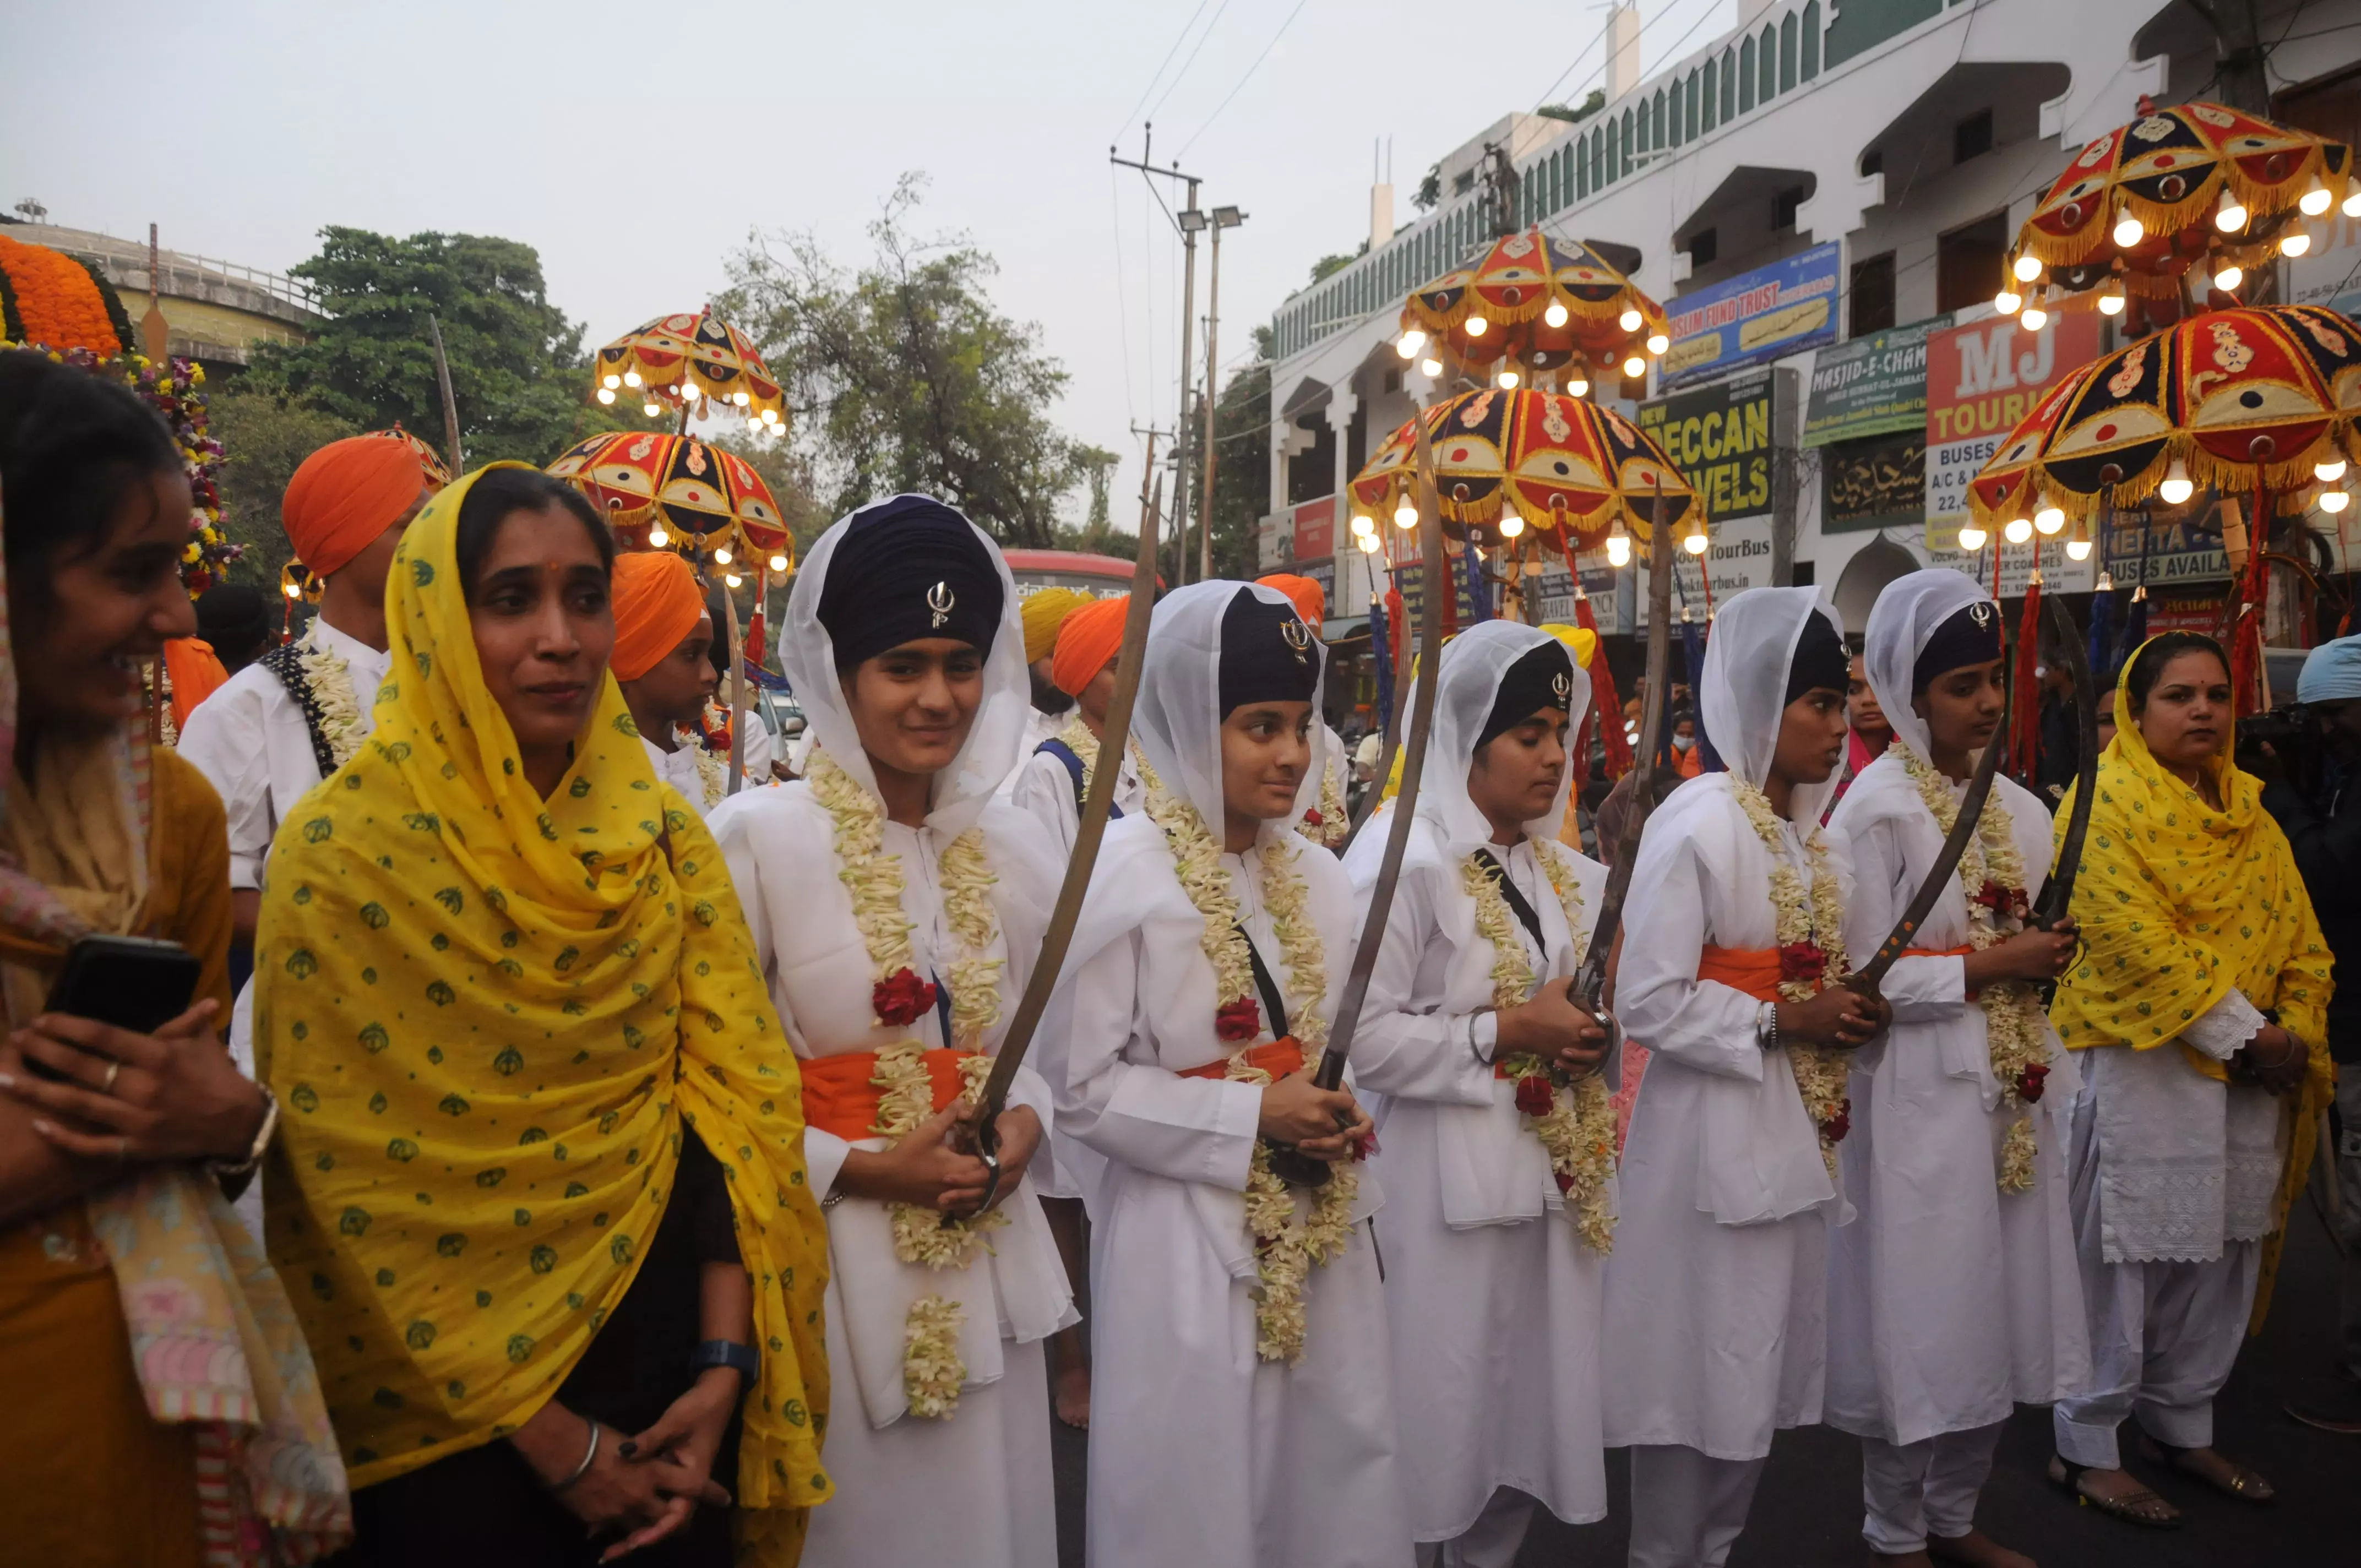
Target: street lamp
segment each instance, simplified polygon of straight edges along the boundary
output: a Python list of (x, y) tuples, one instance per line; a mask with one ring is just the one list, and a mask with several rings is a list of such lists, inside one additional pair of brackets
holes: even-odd
[(1213, 207), (1209, 214), (1182, 214), (1184, 219), (1197, 216), (1200, 225), (1211, 228), (1211, 252), (1205, 353), (1206, 375), (1205, 383), (1202, 481), (1199, 498), (1200, 523), (1200, 581), (1211, 578), (1211, 528), (1217, 453), (1215, 425), (1219, 394), (1217, 339), (1220, 241), (1222, 231), (1241, 225), (1246, 216), (1235, 205)]

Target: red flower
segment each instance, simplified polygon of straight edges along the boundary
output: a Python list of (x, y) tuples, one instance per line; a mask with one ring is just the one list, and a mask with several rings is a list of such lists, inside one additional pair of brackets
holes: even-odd
[(2018, 1096), (2024, 1102), (2030, 1104), (2040, 1102), (2045, 1090), (2045, 1080), (2050, 1069), (2044, 1062), (2028, 1063), (2019, 1073), (2015, 1086)]
[(1778, 948), (1781, 978), (1783, 981), (1796, 981), (1816, 982), (1821, 980), (1826, 967), (1826, 955), (1816, 942), (1807, 941), (1784, 945)]
[(1839, 1143), (1848, 1135), (1850, 1129), (1850, 1101), (1848, 1097), (1839, 1102), (1839, 1108), (1829, 1119), (1822, 1124), (1821, 1131), (1824, 1137), (1830, 1144)]
[(1303, 819), (1306, 824), (1316, 827), (1324, 826), (1324, 819), (1322, 814), (1315, 808), (1307, 808)]
[(906, 966), (875, 983), (873, 988), (873, 1011), (880, 1023), (888, 1026), (902, 1026), (916, 1021), (937, 1005), (937, 986), (920, 979), (912, 970)]
[(1568, 1175), (1554, 1171), (1553, 1176), (1558, 1190), (1562, 1195), (1570, 1191), (1574, 1179)]
[(2030, 913), (2029, 898), (2024, 889), (2004, 886), (1995, 880), (1986, 879), (1972, 901), (1991, 909), (1996, 916), (2015, 916), (2021, 919)]
[(1243, 996), (1217, 1009), (1214, 1025), (1217, 1037), (1226, 1042), (1235, 1043), (1253, 1040), (1261, 1030), (1258, 1005), (1254, 999)]
[(1352, 1143), (1352, 1159), (1356, 1162), (1364, 1161), (1379, 1152), (1377, 1136), (1373, 1134)]
[(1538, 1119), (1548, 1115), (1554, 1108), (1554, 1089), (1549, 1078), (1543, 1074), (1530, 1074), (1517, 1080), (1514, 1097), (1517, 1109), (1527, 1117)]

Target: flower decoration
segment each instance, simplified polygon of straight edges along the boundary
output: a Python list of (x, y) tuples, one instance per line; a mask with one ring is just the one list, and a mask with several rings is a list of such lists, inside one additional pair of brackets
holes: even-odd
[(879, 1025), (895, 1027), (906, 1026), (923, 1016), (936, 1005), (938, 992), (936, 985), (921, 979), (906, 965), (875, 981), (873, 987), (873, 1007)]
[[(1836, 877), (1828, 863), (1824, 836), (1816, 825), (1804, 840), (1811, 878), (1808, 890), (1787, 855), (1778, 817), (1762, 790), (1734, 775), (1729, 775), (1732, 791), (1771, 860), (1770, 892), (1774, 912), (1774, 939), (1781, 956), (1780, 996), (1786, 1001), (1805, 1002), (1824, 989), (1829, 970), (1843, 973), (1845, 959)], [(1818, 1131), (1824, 1162), (1832, 1179), (1837, 1170), (1837, 1146), (1850, 1132), (1847, 1053), (1797, 1043), (1784, 1047), (1806, 1113)]]

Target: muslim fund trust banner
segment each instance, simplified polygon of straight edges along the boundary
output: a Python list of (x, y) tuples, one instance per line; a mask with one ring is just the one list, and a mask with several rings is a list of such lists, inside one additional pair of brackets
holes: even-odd
[(1706, 288), (1676, 297), (1667, 303), (1672, 345), (1659, 364), (1661, 385), (1691, 384), (1743, 367), (1762, 364), (1832, 339), (1835, 332), (1834, 302), (1839, 291), (1839, 244), (1829, 242)]

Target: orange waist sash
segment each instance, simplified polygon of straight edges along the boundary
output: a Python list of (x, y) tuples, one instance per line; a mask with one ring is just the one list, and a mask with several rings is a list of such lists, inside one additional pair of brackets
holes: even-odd
[(1233, 1060), (1243, 1060), (1246, 1065), (1268, 1072), (1274, 1080), (1302, 1069), (1304, 1059), (1299, 1041), (1290, 1036), (1254, 1046), (1234, 1057), (1224, 1058), (1180, 1071), (1180, 1076), (1202, 1079), (1225, 1079)]
[[(878, 1058), (876, 1051), (862, 1051), (823, 1057), (799, 1062), (805, 1117), (807, 1124), (851, 1142), (880, 1135), (875, 1131), (884, 1091), (873, 1082)], [(941, 1111), (961, 1093), (965, 1084), (958, 1064), (971, 1054), (943, 1047), (927, 1050), (922, 1058), (931, 1080), (933, 1110)]]
[(1733, 948), (1707, 944), (1702, 948), (1697, 977), (1699, 981), (1714, 981), (1747, 994), (1760, 1001), (1777, 1001), (1781, 969), (1778, 948)]

